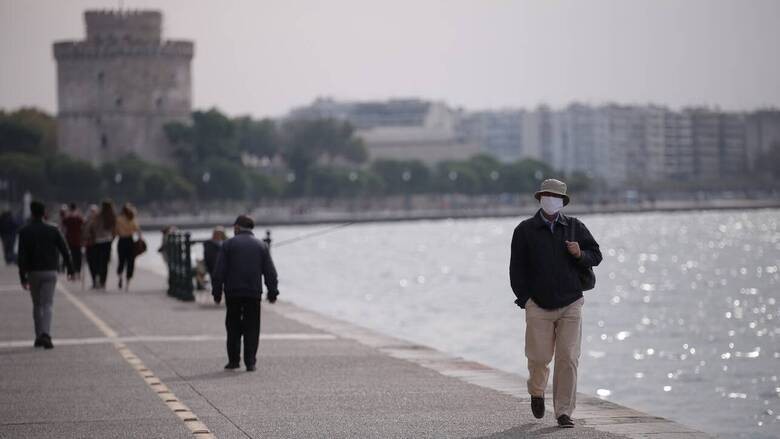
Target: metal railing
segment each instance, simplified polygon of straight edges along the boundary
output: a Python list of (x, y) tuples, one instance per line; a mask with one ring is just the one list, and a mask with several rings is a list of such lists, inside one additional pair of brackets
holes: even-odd
[(163, 253), (165, 254), (168, 268), (168, 289), (167, 294), (172, 297), (185, 301), (194, 301), (193, 268), (191, 258), (191, 249), (192, 241), (190, 232), (171, 232), (165, 236)]

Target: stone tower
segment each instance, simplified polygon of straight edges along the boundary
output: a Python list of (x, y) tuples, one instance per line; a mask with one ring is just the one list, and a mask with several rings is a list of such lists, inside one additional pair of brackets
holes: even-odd
[(85, 11), (87, 40), (59, 42), (54, 43), (54, 55), (57, 62), (58, 97), (58, 144), (61, 151), (96, 164), (114, 160), (131, 153), (151, 162), (168, 163), (172, 162), (172, 152), (163, 128), (166, 123), (174, 121), (189, 122), (191, 110), (191, 76), (190, 67), (195, 45), (190, 41), (162, 41), (162, 13), (158, 11)]

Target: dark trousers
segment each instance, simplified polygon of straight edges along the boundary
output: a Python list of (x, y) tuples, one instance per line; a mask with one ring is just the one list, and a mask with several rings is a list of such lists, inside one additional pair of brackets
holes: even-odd
[(107, 279), (108, 265), (110, 260), (111, 248), (111, 242), (105, 242), (101, 243), (94, 244), (95, 269), (96, 269), (95, 275), (96, 281), (98, 287), (104, 287)]
[(16, 263), (16, 255), (14, 251), (14, 246), (16, 238), (16, 234), (0, 234), (0, 239), (2, 242), (3, 251), (6, 264), (11, 264)]
[(85, 248), (85, 255), (87, 264), (91, 278), (93, 287), (96, 287), (97, 270), (95, 252), (96, 254), (96, 249), (95, 245), (86, 245)]
[(241, 338), (243, 334), (244, 354), (244, 362), (246, 366), (255, 365), (260, 331), (260, 298), (247, 298), (239, 297), (237, 298), (226, 298), (226, 304), (227, 310), (225, 323), (227, 331), (227, 350), (229, 362), (235, 364), (240, 363)]
[(82, 264), (82, 249), (80, 245), (69, 245), (69, 248), (71, 255), (74, 270), (77, 274), (81, 272)]
[(118, 241), (117, 246), (118, 260), (117, 275), (121, 277), (123, 271), (126, 265), (127, 271), (127, 279), (132, 278), (134, 271), (134, 263), (135, 259), (134, 246), (134, 242), (132, 237), (121, 237)]

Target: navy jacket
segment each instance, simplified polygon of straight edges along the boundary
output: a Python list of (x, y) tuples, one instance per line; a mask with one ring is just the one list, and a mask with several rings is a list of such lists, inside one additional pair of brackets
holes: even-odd
[[(542, 218), (541, 209), (536, 215), (520, 223), (515, 229), (511, 243), (510, 280), (512, 289), (517, 298), (516, 303), (523, 309), (528, 299), (532, 298), (537, 305), (545, 309), (555, 309), (565, 307), (582, 297), (582, 288), (578, 273), (578, 267), (595, 267), (603, 260), (598, 244), (583, 223), (573, 217), (566, 217), (561, 212), (552, 232)], [(579, 243), (582, 255), (579, 259), (571, 255), (566, 248), (565, 241), (571, 239), (572, 226), (574, 229), (575, 240)]]
[(267, 244), (256, 238), (251, 231), (241, 231), (233, 237), (223, 242), (218, 255), (212, 281), (212, 295), (216, 298), (221, 298), (223, 291), (227, 298), (238, 297), (261, 298), (263, 277), (270, 297), (278, 296), (278, 282), (277, 275)]
[(31, 271), (57, 271), (59, 266), (58, 251), (62, 256), (66, 265), (68, 274), (74, 273), (70, 252), (63, 236), (58, 228), (39, 219), (31, 219), (19, 232), (18, 268), (21, 282), (27, 284), (27, 274)]

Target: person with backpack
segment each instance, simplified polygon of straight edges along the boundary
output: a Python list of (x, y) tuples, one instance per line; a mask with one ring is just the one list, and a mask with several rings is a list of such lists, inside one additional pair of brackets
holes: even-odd
[(561, 211), (570, 201), (565, 183), (555, 179), (546, 179), (534, 196), (541, 207), (534, 216), (523, 221), (515, 228), (511, 244), (510, 283), (516, 298), (515, 303), (526, 311), (525, 353), (528, 361), (529, 378), (527, 382), (533, 416), (543, 418), (545, 410), (545, 395), (549, 374), (549, 363), (554, 359), (553, 386), (553, 405), (558, 425), (563, 428), (575, 427), (571, 417), (575, 408), (577, 385), (577, 370), (581, 347), (583, 291), (593, 288), (595, 281), (592, 268), (601, 262), (602, 256), (598, 244), (583, 223), (574, 217), (564, 215)]

